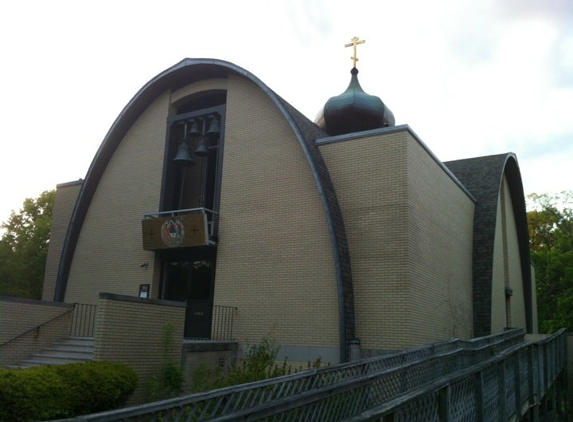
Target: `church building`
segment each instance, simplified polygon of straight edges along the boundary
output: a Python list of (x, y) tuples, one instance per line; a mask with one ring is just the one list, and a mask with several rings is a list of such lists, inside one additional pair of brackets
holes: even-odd
[(44, 301), (96, 304), (101, 292), (186, 303), (185, 338), (212, 340), (214, 308), (235, 307), (233, 335), (240, 344), (252, 344), (271, 336), (289, 361), (305, 362), (320, 358), (332, 364), (349, 360), (351, 346), (358, 346), (363, 357), (455, 337), (466, 339), (498, 333), (510, 326), (536, 332), (535, 292), (530, 262), (524, 193), (516, 155), (509, 153), (442, 163), (408, 125), (396, 125), (393, 114), (379, 97), (366, 94), (360, 86), (355, 60), (347, 90), (329, 100), (313, 123), (250, 72), (230, 62), (212, 59), (185, 59), (157, 75), (138, 91), (113, 123), (83, 180), (58, 185), (43, 296)]

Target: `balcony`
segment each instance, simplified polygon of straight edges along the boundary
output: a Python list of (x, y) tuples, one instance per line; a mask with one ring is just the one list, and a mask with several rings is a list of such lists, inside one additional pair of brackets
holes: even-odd
[(143, 249), (151, 251), (178, 248), (185, 248), (203, 246), (216, 246), (217, 242), (216, 234), (218, 218), (218, 213), (212, 210), (205, 208), (192, 208), (190, 209), (176, 210), (145, 214), (142, 223), (142, 233)]

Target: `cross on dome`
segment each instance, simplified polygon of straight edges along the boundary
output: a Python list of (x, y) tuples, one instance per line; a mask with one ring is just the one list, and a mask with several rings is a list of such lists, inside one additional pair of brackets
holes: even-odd
[(350, 60), (353, 60), (353, 68), (356, 68), (356, 62), (360, 60), (357, 57), (357, 48), (356, 48), (358, 44), (362, 44), (366, 42), (365, 40), (359, 40), (359, 37), (354, 37), (350, 40), (353, 42), (346, 44), (345, 43), (345, 47), (349, 47), (353, 46), (353, 55)]

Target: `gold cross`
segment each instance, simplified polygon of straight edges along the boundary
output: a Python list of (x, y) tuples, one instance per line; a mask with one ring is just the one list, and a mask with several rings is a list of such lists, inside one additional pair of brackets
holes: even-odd
[(351, 60), (353, 60), (353, 66), (355, 69), (356, 65), (357, 60), (358, 61), (356, 47), (358, 44), (362, 44), (365, 43), (365, 40), (359, 40), (359, 37), (353, 37), (351, 40), (352, 42), (348, 44), (345, 44), (345, 47), (348, 47), (353, 46), (353, 57), (351, 57)]

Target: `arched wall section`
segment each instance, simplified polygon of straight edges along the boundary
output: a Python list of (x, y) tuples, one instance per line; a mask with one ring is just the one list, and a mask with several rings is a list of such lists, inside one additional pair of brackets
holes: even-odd
[(467, 188), (476, 199), (476, 209), (474, 223), (473, 254), (474, 337), (492, 334), (492, 313), (500, 314), (498, 310), (494, 310), (492, 292), (497, 296), (500, 292), (492, 289), (494, 261), (501, 259), (500, 255), (495, 256), (494, 251), (499, 249), (500, 236), (496, 236), (500, 209), (500, 194), (505, 178), (508, 185), (507, 200), (511, 202), (514, 214), (518, 252), (525, 311), (525, 329), (530, 333), (534, 326), (533, 316), (534, 290), (532, 284), (526, 209), (522, 182), (517, 160), (513, 153), (494, 155), (444, 163)]
[[(345, 361), (348, 357), (348, 340), (352, 338), (354, 332), (352, 286), (352, 278), (347, 250), (343, 223), (341, 219), (335, 192), (331, 188), (330, 177), (318, 150), (312, 142), (317, 136), (310, 138), (314, 133), (321, 131), (297, 112), (293, 113), (293, 109), (252, 74), (230, 63), (211, 59), (186, 59), (161, 73), (145, 85), (133, 98), (118, 117), (107, 134), (91, 165), (81, 190), (68, 227), (59, 265), (54, 297), (55, 301), (63, 301), (66, 297), (70, 277), (77, 246), (86, 241), (81, 239), (84, 225), (90, 213), (90, 208), (93, 200), (99, 201), (97, 191), (100, 183), (105, 183), (107, 166), (115, 160), (114, 155), (121, 147), (124, 138), (138, 119), (146, 112), (148, 106), (167, 92), (177, 91), (190, 84), (200, 82), (206, 79), (224, 80), (230, 75), (241, 76), (257, 87), (279, 111), (290, 127), (302, 151), (313, 176), (315, 187), (321, 200), (330, 238), (330, 251), (334, 264), (338, 298), (339, 359)], [(186, 96), (182, 90), (177, 95)], [(173, 112), (173, 103), (168, 110)], [(155, 280), (158, 272), (153, 271)], [(143, 212), (154, 211), (147, 209)]]
[(258, 342), (264, 337), (272, 336), (291, 360), (298, 360), (297, 355), (302, 357), (300, 347), (305, 346), (305, 353), (314, 348), (316, 355), (331, 362), (338, 361), (338, 346), (339, 342), (336, 276), (328, 228), (322, 204), (311, 169), (291, 127), (269, 98), (251, 82), (239, 76), (230, 75), (228, 82), (226, 123), (215, 298), (216, 304), (239, 307), (239, 317), (234, 331), (241, 342)]
[[(138, 294), (139, 284), (153, 284), (154, 253), (142, 250), (141, 235), (141, 219), (145, 213), (156, 210), (159, 203), (167, 116), (170, 104), (170, 94), (166, 92), (149, 105), (126, 133), (108, 163), (96, 188), (76, 245), (69, 277), (73, 282), (68, 284), (65, 297), (66, 302), (97, 303), (99, 292), (108, 292), (134, 296)], [(148, 262), (149, 266), (141, 267), (142, 262)]]
[(501, 332), (508, 327), (518, 327), (523, 328), (527, 327), (526, 313), (526, 305), (524, 291), (524, 286), (519, 244), (518, 227), (511, 197), (511, 188), (506, 177), (504, 177), (500, 189), (496, 222), (493, 268), (492, 293), (492, 334)]

